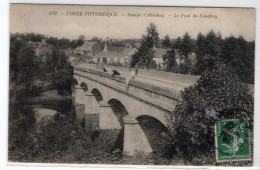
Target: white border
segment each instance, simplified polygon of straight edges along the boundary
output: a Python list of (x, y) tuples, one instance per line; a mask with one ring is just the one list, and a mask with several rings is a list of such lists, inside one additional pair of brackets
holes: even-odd
[[(57, 170), (62, 169), (72, 169), (79, 168), (104, 169), (105, 165), (89, 165), (49, 164), (18, 164), (7, 165), (7, 136), (8, 118), (7, 114), (8, 104), (8, 82), (9, 50), (9, 0), (0, 0), (0, 20), (1, 26), (0, 37), (0, 75), (1, 81), (0, 85), (1, 93), (0, 104), (1, 108), (0, 131), (0, 169), (53, 169)], [(259, 20), (260, 16), (259, 12), (260, 8), (260, 0), (186, 0), (123, 0), (78, 0), (10, 0), (10, 3), (29, 3), (52, 4), (81, 4), (104, 5), (138, 5), (161, 6), (180, 6), (215, 7), (252, 7), (256, 8), (256, 45), (255, 66), (259, 66), (260, 62), (259, 58), (260, 52), (260, 33), (259, 35), (260, 25)], [(260, 167), (260, 114), (259, 116), (260, 108), (260, 93), (259, 89), (260, 85), (260, 67), (255, 67), (255, 107), (254, 118), (255, 122), (254, 133), (254, 167), (252, 168), (247, 167), (246, 169), (259, 169)], [(110, 165), (105, 169), (128, 169), (133, 168), (142, 169), (146, 168), (153, 169), (174, 169), (172, 168), (181, 169), (227, 169), (227, 167), (189, 167), (182, 166), (178, 167), (155, 166), (124, 166)]]

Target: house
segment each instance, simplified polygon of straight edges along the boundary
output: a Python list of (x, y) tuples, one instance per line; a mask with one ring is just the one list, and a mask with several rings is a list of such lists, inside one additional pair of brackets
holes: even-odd
[(132, 56), (137, 50), (131, 43), (127, 43), (124, 47), (111, 46), (107, 46), (107, 44), (105, 44), (104, 50), (93, 57), (93, 61), (94, 63), (98, 63), (103, 62), (109, 64), (119, 64), (125, 66), (129, 66), (131, 62), (132, 58)]
[(47, 44), (45, 39), (41, 39), (43, 40), (40, 42), (35, 42), (29, 41), (27, 44), (33, 47), (36, 56), (41, 57), (42, 60), (46, 60), (47, 56), (51, 54), (52, 54), (52, 45), (48, 44)]
[(141, 43), (134, 43), (133, 46), (134, 47), (138, 49), (141, 45)]
[[(184, 64), (185, 61), (184, 60), (183, 58), (182, 60), (180, 56), (177, 52), (177, 50), (175, 50), (175, 58), (176, 62), (178, 65), (183, 64)], [(196, 55), (193, 51), (192, 53), (188, 55), (188, 59), (191, 63), (192, 65), (196, 64)]]
[(159, 48), (155, 48), (153, 49), (154, 51), (154, 55), (153, 60), (158, 66), (158, 68), (162, 68), (164, 66), (163, 62), (164, 64), (163, 57), (166, 53), (168, 50), (169, 49)]
[(104, 52), (105, 51), (101, 52), (94, 57), (93, 56), (93, 61), (96, 63), (102, 63), (113, 64), (118, 63), (123, 64), (124, 62), (124, 58), (123, 60), (124, 56), (121, 53), (108, 51)]
[(136, 51), (137, 53), (138, 49), (137, 48), (130, 44), (128, 45), (127, 45), (125, 49), (122, 51), (122, 55), (125, 57), (121, 59), (122, 63), (124, 63), (124, 65), (128, 65), (129, 66), (132, 60), (133, 53), (134, 55)]
[[(153, 62), (154, 60), (156, 64), (157, 64), (159, 68), (163, 68), (164, 66), (163, 56), (167, 53), (168, 49), (169, 50), (171, 49), (158, 48), (154, 48), (154, 55)], [(176, 49), (175, 51), (175, 59), (177, 64), (179, 65), (184, 63), (184, 61), (178, 53)], [(188, 59), (191, 63), (193, 66), (196, 62), (196, 54), (194, 53), (192, 53), (188, 55)]]
[(107, 43), (106, 43), (102, 52), (99, 53), (92, 57), (93, 62), (95, 63), (99, 63), (116, 64), (125, 65), (128, 61), (128, 55), (131, 50), (130, 51), (130, 47), (127, 51), (126, 49), (127, 49), (126, 47), (108, 46)]
[(93, 42), (87, 41), (82, 45), (80, 46), (75, 49), (74, 54), (78, 55), (82, 55), (88, 57), (93, 57), (97, 54), (101, 52), (102, 50), (100, 46), (97, 42)]

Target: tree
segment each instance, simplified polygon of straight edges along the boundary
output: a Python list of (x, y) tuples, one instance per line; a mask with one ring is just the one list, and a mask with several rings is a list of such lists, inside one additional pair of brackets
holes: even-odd
[(80, 45), (84, 44), (85, 40), (85, 36), (84, 35), (80, 35), (77, 41), (77, 46), (82, 46)]
[(85, 41), (85, 36), (84, 35), (80, 35), (78, 39), (78, 40), (83, 41)]
[(147, 28), (146, 33), (147, 31), (147, 35), (143, 35), (143, 39), (142, 40), (141, 45), (138, 50), (133, 56), (131, 64), (131, 67), (135, 67), (136, 66), (142, 68), (149, 68), (151, 69), (155, 64), (155, 62), (153, 60), (154, 55), (154, 51), (153, 49), (158, 42), (159, 38), (159, 35), (156, 28), (155, 24), (151, 23), (150, 24)]
[(212, 30), (210, 31), (209, 32), (206, 37), (206, 47), (205, 52), (208, 58), (209, 57), (216, 57), (220, 56), (221, 50), (221, 35), (219, 32), (218, 35)]
[(216, 158), (215, 155), (215, 124), (217, 120), (236, 119), (248, 119), (250, 125), (249, 129), (252, 130), (253, 124), (253, 108), (254, 110), (253, 98), (249, 91), (248, 86), (242, 82), (234, 72), (232, 68), (223, 64), (215, 66), (212, 70), (206, 70), (196, 84), (184, 90), (181, 94), (182, 100), (176, 107), (170, 120), (168, 118), (169, 128), (172, 134), (173, 143), (172, 144), (175, 148), (179, 156), (177, 157), (182, 157), (186, 160), (196, 164), (210, 164), (215, 163)]
[(194, 72), (196, 73), (194, 74), (200, 74), (204, 71), (205, 67), (204, 62), (206, 54), (206, 38), (203, 34), (199, 33), (197, 37), (196, 44), (195, 55), (196, 53), (196, 67)]
[(163, 48), (170, 48), (172, 44), (171, 43), (171, 39), (170, 41), (169, 35), (166, 35), (164, 38), (163, 42), (162, 43)]
[[(18, 57), (20, 50), (22, 47), (23, 42), (21, 41), (17, 35), (13, 35), (15, 36), (11, 36), (10, 41), (10, 77), (9, 75), (10, 86), (13, 86), (13, 89), (10, 89), (10, 95), (12, 95), (14, 96), (10, 96), (15, 100), (17, 95), (17, 90), (19, 83), (17, 79), (19, 74), (19, 66)], [(13, 91), (13, 94), (12, 93)]]
[(197, 46), (196, 51), (197, 64), (196, 65), (195, 74), (200, 74), (200, 75), (207, 69), (212, 70), (217, 63), (221, 62), (219, 58), (221, 54), (222, 50), (221, 47), (222, 41), (221, 34), (219, 33), (217, 34), (212, 30), (207, 33), (206, 37), (199, 33), (197, 38), (196, 45)]
[(241, 36), (237, 38), (233, 37), (235, 36), (226, 37), (223, 41), (221, 59), (222, 61), (233, 68), (236, 74), (240, 77), (242, 81), (249, 83), (253, 83), (254, 81), (254, 45), (250, 47), (250, 43), (246, 42), (246, 40)]
[(13, 94), (12, 98), (15, 100), (24, 94), (27, 95), (32, 94), (32, 92), (38, 88), (38, 86), (36, 80), (38, 80), (40, 76), (39, 77), (40, 72), (38, 68), (42, 64), (42, 60), (38, 57), (35, 54), (35, 52), (32, 46), (26, 43), (18, 38), (14, 38), (16, 39), (11, 39), (10, 46), (10, 82), (13, 87), (12, 90), (13, 90)]
[(180, 73), (187, 74), (185, 73), (189, 73), (191, 66), (190, 67), (190, 62), (188, 60), (189, 54), (191, 54), (193, 47), (193, 43), (191, 38), (189, 34), (186, 32), (183, 37), (184, 38), (179, 37), (176, 39), (174, 47), (175, 47), (178, 54), (180, 58)]
[(156, 25), (154, 23), (150, 23), (150, 24), (147, 28), (147, 36), (144, 38), (146, 38), (146, 42), (150, 48), (151, 45), (153, 48), (157, 45), (157, 44), (159, 40), (159, 33), (158, 33)]
[(176, 67), (177, 65), (175, 55), (175, 49), (173, 48), (167, 51), (167, 52), (163, 57), (164, 64), (166, 65), (166, 71), (176, 72)]
[(74, 79), (73, 78), (72, 71), (73, 71), (67, 59), (67, 57), (61, 50), (53, 48), (53, 54), (52, 52), (51, 58), (48, 59), (48, 66), (46, 66), (46, 69), (48, 73), (52, 73), (48, 76), (50, 77), (50, 81), (52, 88), (55, 88), (59, 94), (66, 94), (71, 93), (71, 83), (72, 83)]

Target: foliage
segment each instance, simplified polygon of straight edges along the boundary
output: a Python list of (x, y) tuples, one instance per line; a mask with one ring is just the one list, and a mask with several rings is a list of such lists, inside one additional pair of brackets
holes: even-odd
[(194, 47), (193, 42), (189, 34), (186, 32), (183, 37), (184, 38), (178, 37), (176, 40), (173, 46), (173, 47), (176, 51), (178, 55), (180, 62), (179, 72), (183, 74), (185, 74), (189, 73), (190, 69), (190, 62), (188, 60), (189, 54), (191, 54), (192, 53), (193, 45)]
[(41, 34), (29, 33), (23, 34), (25, 33), (14, 33), (16, 34), (11, 34), (11, 42), (13, 38), (14, 39), (15, 39), (19, 38), (21, 41), (26, 42), (30, 42), (28, 41), (35, 42), (40, 42), (44, 39), (45, 39), (47, 44), (51, 44), (52, 45), (56, 48), (62, 49), (75, 48), (83, 44), (84, 42), (83, 40), (79, 40), (77, 39), (71, 40), (66, 38), (62, 38), (60, 39), (56, 37), (46, 36)]
[(196, 65), (195, 74), (201, 74), (207, 69), (212, 70), (216, 64), (216, 63), (220, 61), (219, 58), (220, 55), (222, 51), (221, 46), (222, 40), (221, 35), (220, 33), (216, 34), (215, 33), (212, 29), (205, 37), (200, 33), (198, 35), (196, 43), (197, 45), (196, 53), (197, 61)]
[(143, 35), (143, 39), (142, 40), (141, 45), (138, 50), (133, 56), (131, 64), (131, 67), (135, 67), (136, 66), (142, 68), (149, 68), (151, 69), (155, 64), (154, 60), (153, 62), (154, 55), (154, 51), (153, 49), (158, 42), (159, 40), (159, 34), (155, 25), (156, 24), (150, 23), (149, 27), (147, 27), (147, 35)]
[(217, 63), (221, 62), (231, 67), (243, 82), (253, 84), (254, 82), (254, 42), (247, 42), (241, 35), (237, 38), (231, 35), (223, 40), (220, 33), (216, 33), (212, 30), (205, 36), (200, 33), (198, 34), (196, 42), (196, 51), (195, 49), (196, 57), (196, 66), (194, 69), (194, 74), (198, 74), (200, 75), (207, 69), (212, 70)]
[(224, 39), (222, 47), (222, 53), (220, 57), (222, 61), (233, 68), (236, 74), (240, 77), (243, 82), (245, 82), (253, 84), (254, 82), (254, 43), (246, 42), (244, 38), (241, 36), (237, 38), (233, 37), (235, 36), (231, 36)]
[(162, 44), (163, 48), (170, 48), (172, 46), (171, 41), (169, 37), (169, 35), (167, 35), (164, 37), (164, 41), (163, 39)]
[[(183, 101), (178, 104), (172, 115), (172, 118), (168, 120), (173, 139), (173, 145), (177, 152), (179, 157), (182, 157), (193, 164), (214, 164), (216, 159), (215, 154), (215, 136), (214, 127), (217, 120), (236, 119), (248, 119), (250, 123), (250, 130), (252, 130), (253, 124), (253, 98), (249, 91), (247, 85), (242, 83), (236, 74), (234, 73), (232, 68), (222, 64), (215, 66), (213, 70), (209, 70), (205, 71), (195, 85), (188, 88), (182, 93), (182, 97)], [(203, 158), (209, 158), (204, 160)]]
[(17, 39), (19, 36), (19, 39), (25, 42), (30, 42), (28, 41), (37, 42), (41, 42), (43, 38), (44, 40), (45, 36), (41, 34), (29, 33), (24, 34), (22, 33), (14, 33), (16, 34), (11, 34), (11, 39)]
[(168, 50), (166, 54), (163, 56), (163, 60), (166, 66), (166, 71), (176, 72), (176, 66), (177, 64), (175, 56), (175, 49), (173, 48), (169, 50)]
[(35, 149), (34, 140), (30, 137), (33, 132), (35, 120), (33, 112), (31, 107), (25, 106), (27, 107), (24, 107), (19, 110), (15, 110), (16, 113), (21, 114), (21, 118), (17, 121), (10, 121), (9, 124), (9, 129), (8, 144), (9, 150), (8, 148), (9, 155), (8, 153), (9, 158), (16, 159), (18, 159), (27, 155), (30, 155), (31, 158), (34, 154), (30, 152)]
[[(117, 137), (119, 130), (106, 130), (100, 131), (100, 135), (92, 141), (91, 137), (91, 133), (87, 133), (83, 130), (78, 130), (74, 122), (73, 118), (68, 115), (57, 114), (54, 121), (50, 121), (47, 125), (42, 124), (42, 126), (34, 126), (30, 123), (26, 126), (24, 124), (24, 120), (19, 120), (12, 122), (9, 126), (9, 160), (23, 162), (38, 162), (45, 163), (43, 162), (62, 163), (88, 163), (119, 164), (170, 164), (171, 160), (160, 157), (158, 154), (146, 154), (138, 151), (134, 156), (128, 156), (120, 151), (112, 149), (115, 145), (115, 140)], [(25, 129), (21, 127), (28, 127)]]
[(203, 34), (199, 33), (197, 37), (196, 44), (196, 50), (195, 50), (197, 62), (196, 63), (196, 67), (194, 71), (195, 74), (201, 74), (204, 70), (206, 66), (204, 65), (206, 49), (205, 50), (206, 44), (206, 38)]
[(39, 88), (34, 80), (39, 79), (39, 67), (42, 63), (42, 59), (35, 55), (35, 52), (33, 48), (29, 45), (25, 43), (21, 40), (16, 38), (11, 38), (10, 49), (10, 83), (12, 87), (13, 85), (13, 98), (17, 98), (17, 96), (20, 96), (17, 92), (22, 90), (23, 92), (28, 94)]
[(72, 68), (69, 63), (67, 57), (62, 51), (57, 49), (53, 49), (52, 55), (48, 59), (45, 70), (49, 73), (49, 79), (51, 84), (53, 88), (56, 88), (59, 94), (62, 94), (71, 93), (71, 83), (73, 80), (73, 72)]
[[(11, 35), (10, 44), (10, 96), (11, 100), (23, 100), (24, 97), (29, 97), (36, 94), (41, 91), (47, 88), (52, 88), (51, 89), (55, 88), (62, 94), (66, 94), (71, 92), (70, 85), (71, 80), (72, 82), (72, 68), (71, 68), (66, 55), (60, 50), (54, 46), (50, 46), (51, 50), (47, 52), (42, 55), (36, 55), (35, 51), (38, 50), (34, 46), (24, 40), (28, 39), (27, 35), (21, 34), (16, 35)], [(47, 86), (51, 83), (51, 87)], [(34, 35), (29, 34), (28, 36)]]

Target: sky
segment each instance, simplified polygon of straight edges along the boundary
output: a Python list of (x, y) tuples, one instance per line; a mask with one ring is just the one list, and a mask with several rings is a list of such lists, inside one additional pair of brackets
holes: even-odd
[[(247, 41), (255, 40), (255, 9), (249, 8), (197, 8), (175, 7), (160, 7), (116, 6), (90, 6), (68, 5), (46, 5), (12, 4), (10, 8), (10, 33), (26, 33), (33, 32), (61, 38), (77, 39), (80, 35), (84, 35), (86, 39), (90, 39), (95, 36), (104, 39), (108, 37), (112, 39), (141, 38), (146, 32), (146, 27), (152, 22), (156, 25), (159, 33), (159, 37), (162, 38), (166, 35), (168, 35), (172, 38), (177, 38), (178, 36), (182, 36), (187, 32), (194, 38), (196, 38), (199, 32), (206, 34), (212, 29), (216, 32), (221, 32), (222, 36), (225, 37), (232, 35), (237, 36), (242, 35)], [(94, 16), (88, 12), (95, 12), (103, 14), (106, 12), (116, 13), (116, 16), (106, 17), (108, 16)], [(77, 13), (77, 16), (71, 14)]]

